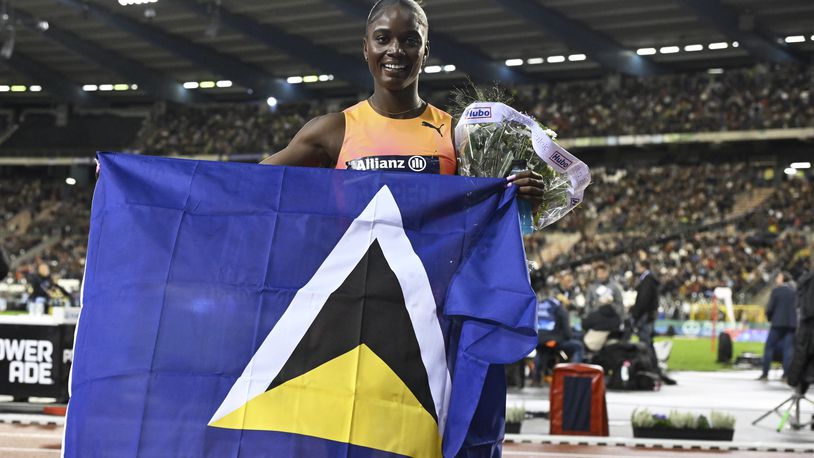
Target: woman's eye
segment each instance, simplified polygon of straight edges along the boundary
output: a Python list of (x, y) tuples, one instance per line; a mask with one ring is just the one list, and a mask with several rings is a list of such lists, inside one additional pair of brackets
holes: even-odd
[(376, 42), (381, 43), (383, 43), (382, 44), (387, 42), (387, 38), (383, 36), (379, 36), (375, 38)]

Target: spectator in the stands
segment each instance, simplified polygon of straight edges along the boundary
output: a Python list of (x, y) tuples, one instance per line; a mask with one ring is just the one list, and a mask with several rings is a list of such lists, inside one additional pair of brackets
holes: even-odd
[(542, 374), (555, 352), (563, 351), (567, 356), (569, 362), (582, 363), (584, 350), (582, 343), (574, 337), (570, 324), (569, 315), (560, 301), (555, 298), (547, 298), (538, 304), (537, 312), (538, 330), (538, 342), (534, 381), (537, 382), (541, 380)]
[(598, 262), (594, 268), (596, 277), (594, 282), (588, 290), (586, 302), (586, 315), (606, 305), (610, 306), (620, 319), (624, 318), (625, 312), (621, 288), (618, 283), (610, 278), (610, 273), (607, 264), (603, 262)]
[(65, 300), (69, 305), (73, 306), (73, 300), (69, 292), (62, 287), (57, 282), (51, 275), (50, 269), (47, 263), (41, 262), (37, 266), (36, 272), (27, 276), (29, 300), (29, 302), (36, 302), (40, 300), (45, 304), (53, 304), (55, 300)]

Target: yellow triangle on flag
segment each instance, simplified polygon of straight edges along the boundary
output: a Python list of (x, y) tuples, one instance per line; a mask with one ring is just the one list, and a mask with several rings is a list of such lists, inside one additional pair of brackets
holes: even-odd
[(412, 457), (441, 457), (441, 440), (436, 422), (406, 385), (388, 365), (365, 344), (360, 344), (356, 348), (253, 398), (236, 410), (209, 424), (209, 426), (232, 429), (277, 431), (304, 435), (353, 444)]

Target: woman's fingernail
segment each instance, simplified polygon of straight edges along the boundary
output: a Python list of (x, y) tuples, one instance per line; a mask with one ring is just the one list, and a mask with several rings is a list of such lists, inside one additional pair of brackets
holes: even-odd
[(517, 176), (516, 173), (515, 175), (511, 175), (506, 178), (506, 179), (510, 181), (514, 180)]
[(512, 187), (513, 184), (510, 182), (508, 183), (507, 183), (505, 187), (507, 188)]

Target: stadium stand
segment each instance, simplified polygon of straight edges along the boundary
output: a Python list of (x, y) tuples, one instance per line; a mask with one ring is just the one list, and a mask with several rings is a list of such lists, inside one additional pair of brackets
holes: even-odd
[(14, 279), (19, 280), (32, 269), (37, 261), (49, 262), (55, 277), (71, 279), (81, 279), (83, 270), (89, 223), (91, 188), (79, 186), (73, 187), (57, 180), (20, 178), (0, 180), (0, 214), (2, 221), (0, 228), (0, 243), (10, 258)]
[[(614, 76), (599, 80), (573, 81), (514, 88), (515, 106), (533, 115), (556, 131), (561, 139), (618, 135), (678, 132), (713, 132), (814, 127), (814, 106), (810, 89), (814, 84), (814, 67), (801, 65), (759, 65), (727, 71), (719, 75), (697, 72), (641, 78)], [(134, 150), (150, 154), (199, 155), (231, 155), (241, 153), (269, 154), (282, 148), (308, 119), (325, 112), (327, 105), (343, 107), (350, 103), (346, 100), (315, 100), (309, 103), (282, 104), (272, 111), (265, 102), (225, 103), (196, 106), (185, 106), (162, 102), (156, 103), (149, 111), (149, 115), (135, 116), (129, 109), (123, 112), (126, 116), (66, 113), (62, 125), (56, 121), (60, 116), (56, 113), (21, 113), (19, 127), (4, 143), (0, 141), (0, 155), (78, 154), (87, 156), (99, 149)], [(444, 107), (449, 97), (448, 91), (437, 91), (429, 98)]]
[[(663, 302), (669, 313), (680, 313), (680, 304), (709, 298), (715, 286), (730, 286), (739, 300), (746, 301), (769, 283), (774, 272), (781, 269), (796, 271), (807, 250), (805, 235), (814, 228), (814, 187), (810, 181), (795, 179), (764, 183), (759, 168), (743, 163), (714, 165), (673, 165), (636, 169), (626, 173), (608, 169), (598, 169), (593, 177), (596, 181), (585, 208), (568, 217), (563, 227), (580, 235), (582, 239), (545, 263), (539, 259), (544, 243), (540, 237), (529, 242), (530, 258), (550, 272), (550, 266), (575, 269), (577, 283), (584, 292), (592, 280), (592, 262), (601, 259), (608, 261), (614, 276), (627, 288), (632, 288), (635, 278), (631, 273), (638, 251), (646, 252), (657, 270), (666, 279)], [(20, 278), (33, 268), (35, 259), (49, 262), (56, 277), (80, 279), (84, 263), (91, 188), (69, 185), (53, 180), (12, 179), (2, 181), (2, 241)], [(763, 189), (772, 189), (771, 196), (737, 220), (737, 224), (720, 224), (732, 209), (732, 199), (718, 196), (732, 196), (732, 189), (747, 193), (758, 185)], [(663, 219), (636, 215), (661, 215), (666, 213), (686, 216), (677, 223), (665, 224)], [(35, 256), (28, 255), (42, 242), (47, 246)], [(624, 219), (618, 210), (622, 205), (630, 210)], [(658, 210), (654, 209), (656, 202), (667, 202)], [(685, 196), (679, 189), (694, 191)], [(639, 197), (631, 199), (627, 190)]]
[[(768, 285), (772, 274), (781, 269), (793, 269), (806, 250), (806, 237), (814, 224), (812, 183), (803, 179), (787, 180), (774, 171), (778, 164), (744, 160), (689, 162), (673, 158), (663, 162), (650, 161), (630, 167), (613, 163), (592, 168), (593, 182), (582, 205), (547, 231), (528, 240), (529, 257), (540, 269), (536, 275), (545, 276), (562, 269), (574, 269), (578, 287), (584, 291), (593, 280), (591, 264), (599, 259), (609, 262), (614, 277), (628, 290), (636, 283), (632, 271), (636, 256), (646, 253), (664, 279), (662, 302), (667, 315), (682, 316), (683, 304), (709, 299), (715, 286), (731, 286), (738, 301), (749, 301)], [(692, 133), (804, 128), (814, 127), (814, 105), (810, 89), (814, 84), (814, 68), (810, 65), (774, 65), (760, 64), (716, 74), (700, 71), (645, 77), (613, 75), (602, 79), (566, 81), (511, 88), (515, 106), (530, 113), (558, 132), (559, 139), (680, 132)], [(186, 105), (163, 101), (147, 106), (91, 112), (68, 112), (65, 107), (0, 111), (0, 156), (77, 156), (91, 158), (96, 150), (132, 151), (144, 154), (221, 157), (243, 154), (258, 158), (283, 148), (306, 121), (328, 110), (350, 105), (348, 99), (316, 100), (306, 103), (281, 104), (272, 108), (261, 101)], [(57, 277), (81, 279), (85, 250), (90, 190), (81, 186), (71, 188), (71, 200), (59, 199), (67, 187), (59, 181), (37, 180), (3, 181), (3, 245), (10, 256), (18, 281), (40, 261), (48, 262)], [(451, 100), (449, 90), (430, 92), (429, 99), (442, 107)]]
[(718, 75), (701, 72), (660, 76), (647, 78), (613, 77), (605, 80), (584, 82), (569, 82), (536, 87), (530, 99), (519, 99), (528, 111), (563, 136), (571, 137), (678, 132), (702, 132), (801, 127), (814, 125), (814, 105), (810, 88), (814, 82), (814, 71), (811, 66), (760, 64), (750, 68), (731, 70)]
[(120, 115), (128, 110), (95, 114), (66, 113), (64, 109), (38, 110), (23, 110), (14, 122), (14, 132), (0, 145), (0, 154), (7, 156), (21, 156), (84, 155), (97, 150), (121, 151), (129, 148), (133, 143), (143, 121), (143, 117)]

